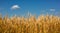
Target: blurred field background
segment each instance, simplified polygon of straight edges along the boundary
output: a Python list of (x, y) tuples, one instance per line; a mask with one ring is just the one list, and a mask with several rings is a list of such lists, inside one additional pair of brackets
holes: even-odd
[(21, 17), (17, 16), (13, 16), (9, 18), (10, 17), (6, 16), (2, 17), (2, 15), (0, 15), (0, 33), (60, 33), (60, 17), (51, 15), (41, 15), (37, 17), (39, 18), (37, 18), (34, 16), (30, 16), (27, 18), (23, 16)]

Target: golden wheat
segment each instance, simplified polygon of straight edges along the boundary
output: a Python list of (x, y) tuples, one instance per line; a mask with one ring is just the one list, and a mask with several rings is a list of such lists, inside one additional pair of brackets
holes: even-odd
[[(11, 17), (12, 18), (4, 17), (4, 18), (0, 17), (0, 33), (60, 33), (60, 17), (57, 17), (57, 16), (48, 16), (48, 15), (47, 16), (43, 16), (43, 15), (39, 16), (38, 18), (36, 18), (34, 16), (32, 16), (28, 18), (24, 18), (24, 17), (16, 17), (15, 15), (14, 17)], [(1, 15), (0, 15), (1, 16)]]

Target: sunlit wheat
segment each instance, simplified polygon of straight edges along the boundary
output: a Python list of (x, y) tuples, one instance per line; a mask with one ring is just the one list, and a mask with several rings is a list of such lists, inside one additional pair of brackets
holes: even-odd
[(3, 18), (0, 14), (0, 33), (60, 33), (60, 17), (56, 16), (53, 16), (49, 15), (51, 16), (47, 15), (46, 16), (42, 15), (37, 18), (35, 16), (31, 16), (28, 18), (22, 17), (14, 16), (10, 18), (6, 16), (4, 17)]

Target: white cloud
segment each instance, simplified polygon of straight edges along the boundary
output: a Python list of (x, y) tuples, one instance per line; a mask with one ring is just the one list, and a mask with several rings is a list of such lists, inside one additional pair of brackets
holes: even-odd
[(18, 5), (14, 5), (10, 8), (13, 9), (19, 9), (21, 7)]
[(51, 11), (55, 11), (55, 9), (53, 8), (51, 9), (49, 10)]

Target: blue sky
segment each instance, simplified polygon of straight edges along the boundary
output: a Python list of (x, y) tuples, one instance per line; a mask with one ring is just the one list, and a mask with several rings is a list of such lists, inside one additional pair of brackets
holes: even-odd
[(47, 13), (51, 15), (52, 13), (52, 15), (56, 15), (60, 16), (59, 13), (60, 15), (60, 0), (0, 0), (0, 14), (4, 15), (3, 16), (7, 14), (10, 16), (15, 15), (13, 14), (20, 15), (24, 15), (28, 13), (29, 12), (32, 14), (36, 14), (37, 16), (42, 14), (46, 15)]

